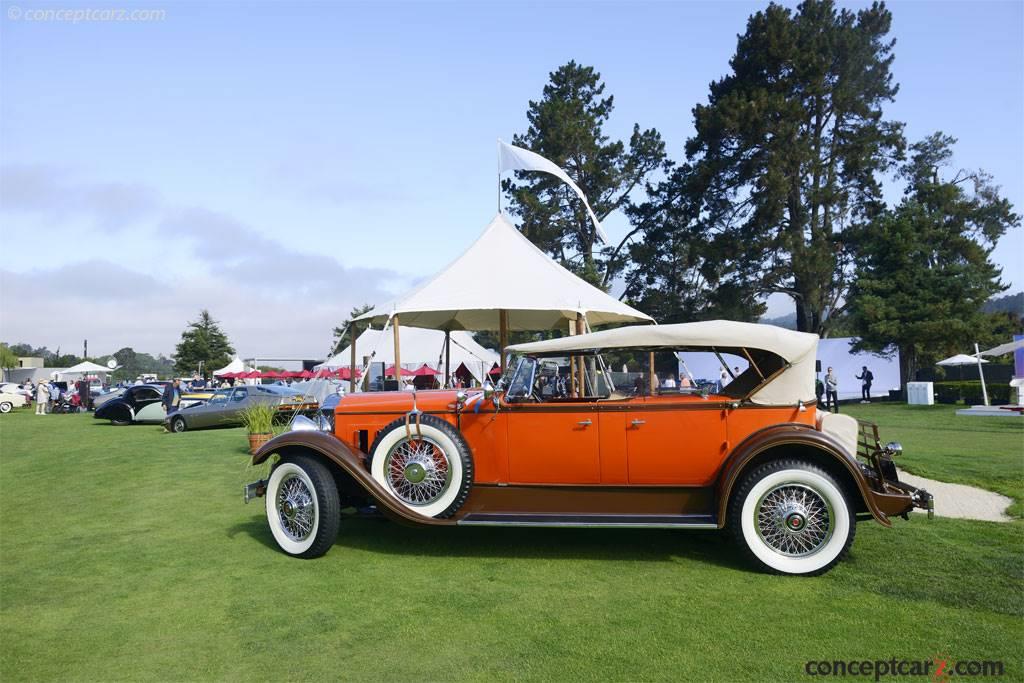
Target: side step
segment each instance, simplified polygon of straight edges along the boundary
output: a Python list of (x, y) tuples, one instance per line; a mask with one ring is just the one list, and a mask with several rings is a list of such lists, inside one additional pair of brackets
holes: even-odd
[(591, 528), (668, 528), (717, 529), (715, 518), (711, 515), (669, 515), (569, 514), (471, 513), (458, 520), (457, 525), (476, 526), (556, 527)]

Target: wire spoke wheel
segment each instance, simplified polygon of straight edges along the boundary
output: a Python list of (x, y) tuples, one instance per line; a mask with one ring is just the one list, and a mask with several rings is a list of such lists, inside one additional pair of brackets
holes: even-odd
[(447, 456), (438, 443), (427, 437), (402, 439), (389, 450), (384, 461), (384, 470), (388, 486), (395, 495), (404, 502), (412, 506), (424, 506), (435, 502), (445, 494), (451, 484), (452, 476), (451, 467)]
[(832, 536), (835, 524), (833, 511), (827, 499), (809, 486), (796, 483), (786, 483), (772, 488), (762, 495), (754, 509), (756, 530), (763, 542), (777, 552), (790, 557), (806, 557), (814, 554), (826, 546)]
[(293, 541), (303, 541), (309, 537), (313, 530), (315, 521), (315, 507), (313, 499), (313, 493), (302, 478), (293, 474), (285, 477), (278, 490), (275, 504), (282, 531)]

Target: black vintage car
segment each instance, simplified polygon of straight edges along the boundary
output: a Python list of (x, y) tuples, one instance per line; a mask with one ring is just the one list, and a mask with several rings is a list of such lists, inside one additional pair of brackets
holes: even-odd
[(165, 420), (166, 413), (162, 404), (163, 386), (147, 384), (128, 387), (119, 397), (108, 400), (96, 409), (94, 414), (94, 418), (109, 420), (114, 425), (125, 425), (133, 423), (143, 423), (160, 424)]

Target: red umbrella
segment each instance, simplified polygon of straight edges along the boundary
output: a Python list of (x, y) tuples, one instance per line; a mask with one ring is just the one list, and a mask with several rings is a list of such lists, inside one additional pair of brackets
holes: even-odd
[(268, 370), (263, 372), (261, 376), (264, 378), (280, 378), (284, 377), (284, 373), (274, 370)]
[(500, 366), (497, 364), (495, 364), (488, 374), (491, 375), (500, 375), (501, 373)]
[(309, 379), (315, 377), (314, 373), (308, 370), (304, 370), (300, 372), (295, 376), (305, 379)]
[[(415, 372), (404, 368), (401, 368), (401, 376), (415, 376)], [(385, 370), (385, 376), (394, 376), (395, 373), (393, 365)]]
[(260, 371), (254, 370), (248, 372), (240, 373), (235, 377), (238, 379), (258, 379), (264, 376)]
[(231, 372), (221, 373), (223, 374), (216, 375), (217, 378), (224, 379), (235, 379), (238, 373)]
[(411, 373), (415, 376), (436, 376), (441, 374), (440, 372), (432, 369), (425, 363), (420, 367)]

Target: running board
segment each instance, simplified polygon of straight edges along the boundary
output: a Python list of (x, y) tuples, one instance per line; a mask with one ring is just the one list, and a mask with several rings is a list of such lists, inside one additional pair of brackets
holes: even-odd
[(556, 527), (591, 528), (668, 528), (717, 529), (718, 525), (712, 515), (642, 515), (582, 514), (577, 515), (555, 514), (513, 514), (491, 513), (470, 513), (458, 520), (457, 525), (476, 526)]

